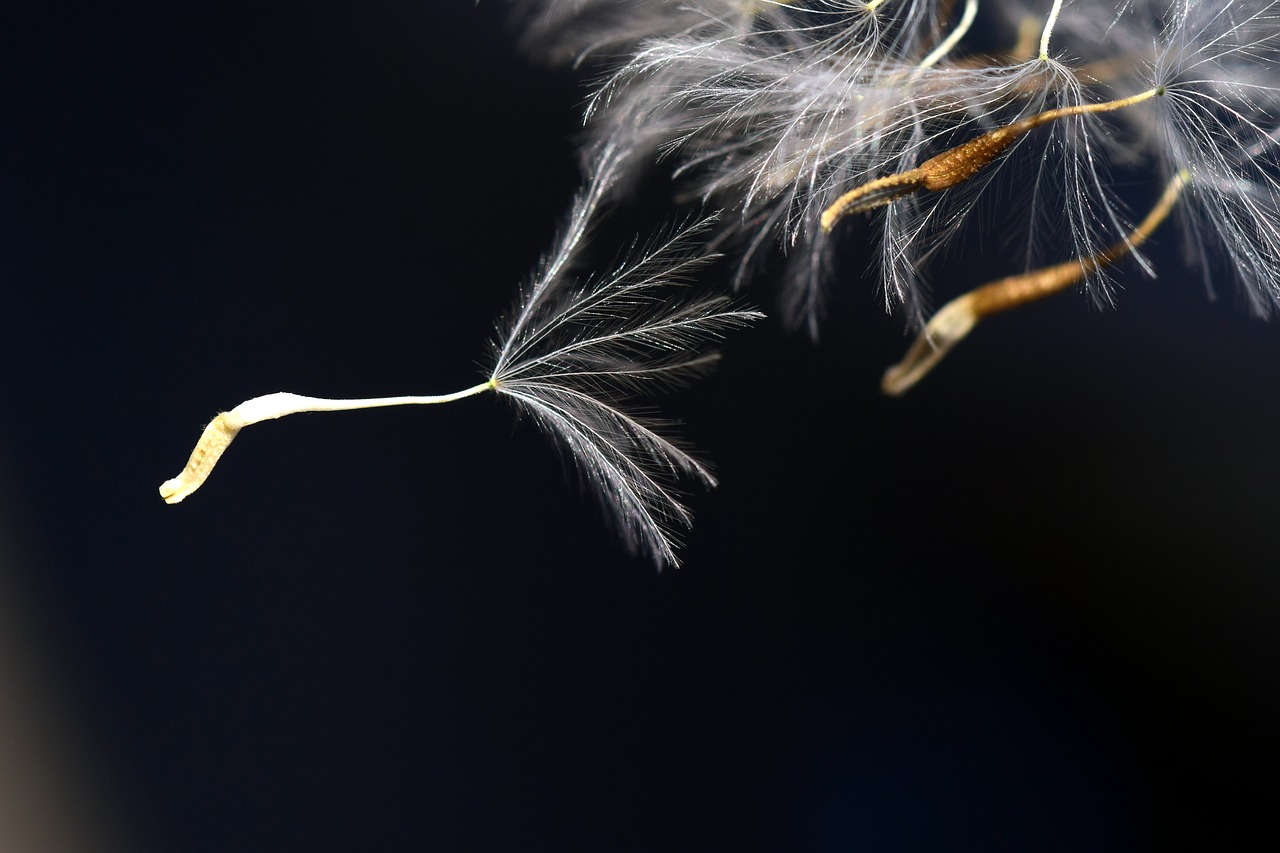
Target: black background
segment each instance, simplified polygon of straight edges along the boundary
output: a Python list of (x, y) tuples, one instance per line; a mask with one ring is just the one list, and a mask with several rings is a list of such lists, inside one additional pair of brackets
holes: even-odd
[[(584, 82), (520, 57), (500, 3), (399, 2), (34, 4), (4, 14), (0, 193), (0, 496), (15, 536), (6, 573), (25, 590), (100, 778), (98, 799), (123, 850), (1135, 850), (1228, 845), (1272, 827), (1280, 649), (1280, 444), (1276, 437), (1280, 328), (1249, 319), (1228, 294), (1213, 302), (1179, 265), (1172, 230), (1154, 252), (1162, 277), (1123, 276), (1118, 311), (1098, 312), (1071, 295), (989, 323), (908, 398), (885, 399), (876, 383), (907, 341), (855, 264), (846, 270), (817, 345), (770, 321), (729, 341), (714, 379), (662, 403), (717, 467), (722, 487), (690, 498), (698, 517), (676, 571), (627, 557), (544, 438), (500, 400), (484, 397), (436, 408), (299, 416), (249, 429), (201, 493), (170, 508), (155, 488), (180, 469), (204, 421), (248, 397), (279, 390), (333, 397), (454, 391), (480, 381), (494, 324), (551, 240), (578, 182), (574, 146)], [(652, 213), (639, 208), (600, 235), (606, 262)], [(1007, 272), (995, 239), (979, 277)]]

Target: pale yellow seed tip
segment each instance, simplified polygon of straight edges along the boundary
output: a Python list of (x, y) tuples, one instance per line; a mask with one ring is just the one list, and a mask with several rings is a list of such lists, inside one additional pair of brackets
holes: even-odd
[(886, 370), (882, 380), (882, 391), (891, 396), (900, 396), (924, 378), (950, 351), (953, 347), (966, 337), (980, 319), (974, 310), (972, 292), (961, 296), (943, 306), (926, 325), (902, 361)]
[(221, 456), (244, 424), (242, 419), (234, 416), (230, 413), (223, 413), (214, 418), (205, 429), (182, 472), (176, 477), (164, 482), (159, 488), (159, 493), (166, 503), (175, 504), (181, 501), (198, 489), (205, 481)]

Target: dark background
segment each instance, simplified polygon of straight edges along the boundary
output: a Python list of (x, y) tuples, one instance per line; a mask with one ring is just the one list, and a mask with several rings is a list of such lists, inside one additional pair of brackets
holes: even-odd
[[(2, 593), (23, 604), (29, 680), (43, 685), (42, 737), (75, 757), (77, 797), (59, 819), (85, 822), (91, 848), (160, 851), (297, 850), (1135, 850), (1237, 846), (1255, 829), (1273, 833), (1280, 627), (1278, 327), (1249, 319), (1228, 294), (1214, 303), (1179, 265), (1171, 230), (1154, 252), (1162, 277), (1123, 276), (1118, 310), (1101, 314), (1071, 295), (989, 323), (908, 398), (886, 399), (876, 385), (907, 339), (851, 263), (817, 345), (769, 321), (730, 340), (717, 377), (662, 404), (717, 467), (722, 487), (690, 498), (698, 516), (678, 570), (662, 572), (625, 554), (544, 439), (502, 401), (483, 397), (443, 407), (293, 417), (249, 429), (202, 492), (175, 508), (158, 499), (210, 416), (251, 396), (279, 390), (333, 397), (454, 391), (480, 381), (493, 325), (550, 241), (573, 195), (581, 79), (522, 59), (500, 3), (400, 2), (33, 4), (7, 11), (0, 41), (0, 283), (0, 502), (8, 532)], [(643, 208), (600, 234), (601, 258), (611, 260)], [(982, 275), (1008, 273), (994, 247)]]

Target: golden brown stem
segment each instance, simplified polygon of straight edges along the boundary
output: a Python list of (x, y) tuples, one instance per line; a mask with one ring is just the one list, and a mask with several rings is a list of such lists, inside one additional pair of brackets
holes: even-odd
[(926, 176), (920, 168), (894, 174), (870, 181), (844, 194), (822, 212), (820, 222), (823, 232), (829, 232), (840, 219), (849, 214), (871, 210), (886, 205), (899, 198), (913, 193), (923, 187)]
[(934, 315), (900, 362), (887, 370), (882, 381), (882, 390), (893, 397), (903, 394), (921, 379), (984, 318), (1041, 299), (1069, 288), (1087, 276), (1119, 260), (1147, 240), (1171, 212), (1187, 180), (1187, 174), (1183, 171), (1170, 181), (1161, 197), (1141, 223), (1123, 240), (1092, 256), (1001, 279), (979, 287), (947, 303)]
[(1078, 115), (1113, 111), (1127, 107), (1163, 93), (1163, 89), (1158, 87), (1136, 95), (1102, 103), (1077, 105), (1049, 110), (1020, 120), (988, 132), (930, 158), (914, 169), (870, 181), (845, 193), (822, 213), (820, 223), (824, 231), (830, 231), (841, 218), (850, 214), (869, 210), (886, 205), (899, 198), (922, 189), (935, 192), (951, 188), (971, 178), (997, 158), (1015, 142), (1031, 130), (1059, 119)]
[(1125, 239), (1081, 261), (1070, 261), (992, 282), (972, 291), (975, 313), (980, 319), (1062, 291), (1079, 282), (1085, 277), (1114, 263), (1144, 243), (1167, 217), (1177, 200), (1185, 184), (1185, 175), (1181, 172), (1169, 182), (1160, 198), (1144, 219)]

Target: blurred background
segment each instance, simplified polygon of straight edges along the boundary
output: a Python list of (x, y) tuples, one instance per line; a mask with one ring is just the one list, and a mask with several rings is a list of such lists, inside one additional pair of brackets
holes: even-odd
[[(495, 324), (552, 238), (578, 182), (574, 149), (585, 80), (522, 59), (501, 2), (70, 3), (53, 1), (7, 10), (0, 40), (0, 283), (0, 849), (17, 851), (454, 850), (656, 851), (1141, 850), (1235, 846), (1273, 825), (1280, 660), (1279, 326), (1250, 320), (1229, 295), (1209, 302), (1198, 278), (1181, 272), (1172, 229), (1152, 252), (1162, 277), (1123, 276), (1118, 310), (1102, 313), (1070, 295), (989, 322), (906, 399), (883, 398), (878, 376), (906, 350), (904, 330), (851, 257), (819, 343), (789, 333), (774, 319), (730, 340), (717, 376), (661, 403), (718, 469), (721, 488), (689, 497), (698, 517), (676, 571), (628, 558), (549, 444), (500, 400), (480, 397), (443, 407), (299, 416), (248, 430), (201, 493), (173, 508), (157, 497), (211, 417), (249, 397), (279, 390), (330, 397), (449, 392), (480, 381)], [(659, 216), (643, 201), (599, 234), (602, 263)], [(958, 272), (954, 290), (1009, 271), (993, 239), (987, 268)]]

